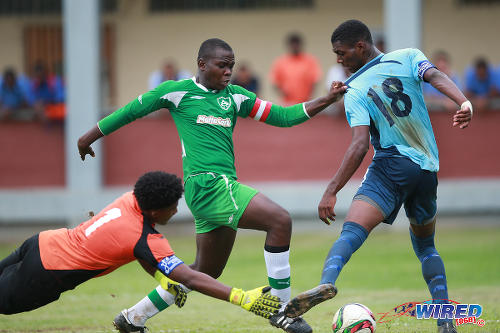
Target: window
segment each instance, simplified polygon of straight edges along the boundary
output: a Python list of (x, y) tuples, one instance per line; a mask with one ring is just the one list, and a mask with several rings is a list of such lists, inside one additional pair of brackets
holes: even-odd
[(241, 10), (268, 9), (282, 9), (305, 8), (311, 8), (314, 4), (314, 0), (150, 0), (149, 9), (152, 12), (183, 11), (206, 10), (232, 10), (237, 9)]
[[(62, 29), (61, 25), (52, 25), (45, 24), (41, 25), (27, 25), (24, 29), (23, 33), (24, 47), (25, 73), (32, 77), (34, 69), (37, 64), (41, 64), (52, 74), (59, 74), (63, 75), (63, 52)], [(103, 102), (106, 107), (114, 103), (115, 91), (115, 84), (114, 80), (115, 76), (114, 60), (115, 40), (114, 29), (112, 25), (108, 24), (103, 24), (101, 32), (101, 64), (103, 89), (106, 93), (103, 97)]]
[[(62, 12), (62, 0), (0, 0), (0, 16), (29, 15), (60, 15)], [(100, 0), (101, 11), (104, 13), (111, 13), (117, 11), (118, 0)]]
[(500, 0), (456, 0), (458, 5), (461, 6), (471, 6), (490, 5), (500, 5)]

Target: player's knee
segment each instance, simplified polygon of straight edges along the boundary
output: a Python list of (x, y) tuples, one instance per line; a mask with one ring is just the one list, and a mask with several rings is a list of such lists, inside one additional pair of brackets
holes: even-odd
[(285, 235), (291, 235), (292, 227), (292, 222), (290, 214), (286, 211), (286, 210), (282, 209), (276, 213), (270, 227), (276, 233), (282, 234)]

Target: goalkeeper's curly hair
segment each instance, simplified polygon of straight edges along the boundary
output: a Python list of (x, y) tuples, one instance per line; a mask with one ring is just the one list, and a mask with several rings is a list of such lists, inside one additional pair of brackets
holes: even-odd
[(181, 179), (173, 174), (166, 173), (162, 171), (153, 171), (146, 173), (139, 178), (135, 184), (133, 193), (137, 200), (140, 208), (143, 210), (160, 209), (168, 207), (173, 204), (182, 197), (183, 191), (184, 191)]

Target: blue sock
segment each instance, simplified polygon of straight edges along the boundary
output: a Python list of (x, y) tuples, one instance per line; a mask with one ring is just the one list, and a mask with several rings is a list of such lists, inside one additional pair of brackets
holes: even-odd
[[(432, 297), (434, 303), (447, 303), (448, 298), (447, 285), (444, 264), (434, 245), (434, 234), (426, 238), (419, 238), (410, 230), (411, 239), (415, 253), (422, 264), (422, 273)], [(441, 325), (445, 322), (451, 322), (451, 319), (438, 319), (436, 324)]]
[(340, 272), (351, 256), (363, 243), (366, 239), (369, 233), (363, 226), (353, 222), (345, 222), (340, 237), (335, 242), (331, 248), (325, 261), (321, 280), (321, 284), (330, 283), (334, 285)]

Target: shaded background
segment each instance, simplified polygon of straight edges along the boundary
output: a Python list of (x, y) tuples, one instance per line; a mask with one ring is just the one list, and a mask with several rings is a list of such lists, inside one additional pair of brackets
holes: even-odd
[[(286, 1), (229, 1), (107, 0), (97, 1), (98, 14), (78, 28), (78, 5), (73, 1), (24, 0), (18, 1), (0, 0), (0, 68), (11, 66), (20, 74), (31, 76), (35, 62), (43, 60), (51, 73), (62, 64), (63, 74), (72, 75), (66, 81), (68, 95), (66, 120), (58, 123), (44, 123), (28, 121), (0, 123), (0, 223), (79, 223), (89, 210), (99, 210), (117, 195), (130, 187), (144, 171), (160, 169), (182, 175), (179, 140), (172, 120), (166, 111), (142, 119), (105, 138), (97, 149), (97, 157), (91, 161), (80, 162), (75, 141), (100, 118), (148, 90), (148, 77), (166, 59), (173, 59), (180, 69), (195, 73), (197, 49), (202, 41), (211, 37), (220, 37), (232, 45), (237, 61), (248, 63), (261, 82), (260, 97), (275, 102), (280, 101), (268, 78), (272, 61), (286, 51), (285, 38), (291, 31), (299, 32), (305, 39), (305, 50), (318, 58), (324, 74), (336, 62), (329, 41), (333, 29), (346, 19), (357, 18), (368, 24), (376, 40), (384, 37), (389, 52), (394, 32), (388, 22), (389, 8), (396, 2), (389, 0), (361, 1), (304, 0)], [(350, 130), (343, 116), (322, 115), (293, 129), (280, 129), (239, 118), (234, 135), (237, 171), (241, 181), (256, 187), (289, 210), (297, 218), (313, 218), (323, 190), (335, 172), (350, 141)], [(445, 112), (431, 114), (441, 160), (439, 199), (440, 213), (445, 214), (500, 214), (500, 157), (498, 153), (500, 111), (489, 110), (475, 114), (471, 127), (463, 131), (451, 128), (451, 115)], [(477, 56), (483, 55), (495, 66), (500, 65), (500, 46), (497, 42), (500, 29), (500, 1), (462, 0), (414, 0), (405, 2), (418, 11), (409, 16), (418, 19), (415, 45), (430, 57), (437, 50), (444, 49), (451, 55), (453, 70), (462, 74)], [(339, 196), (338, 213), (345, 212), (372, 156), (371, 150), (353, 178)], [(88, 43), (77, 36), (86, 36), (88, 25), (99, 33)], [(190, 213), (182, 203), (177, 219), (190, 220)], [(315, 96), (326, 93), (322, 80), (316, 87)], [(95, 52), (97, 61), (93, 67), (87, 52)], [(87, 80), (87, 72), (97, 72)]]

